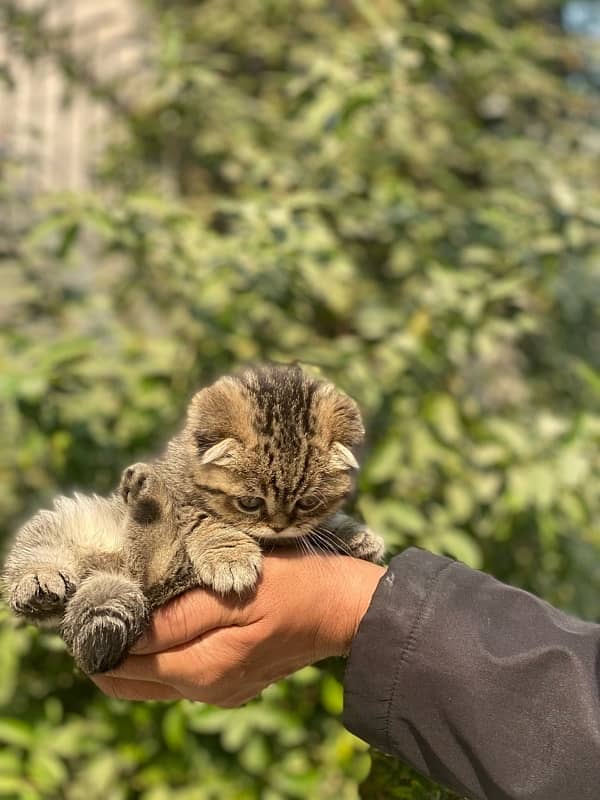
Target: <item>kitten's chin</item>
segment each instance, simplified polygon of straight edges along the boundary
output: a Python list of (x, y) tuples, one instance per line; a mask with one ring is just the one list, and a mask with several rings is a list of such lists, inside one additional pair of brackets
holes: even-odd
[(253, 534), (259, 541), (280, 542), (288, 541), (292, 539), (296, 539), (307, 535), (307, 531), (293, 526), (290, 526), (280, 531), (275, 531), (267, 527), (261, 529), (260, 531)]

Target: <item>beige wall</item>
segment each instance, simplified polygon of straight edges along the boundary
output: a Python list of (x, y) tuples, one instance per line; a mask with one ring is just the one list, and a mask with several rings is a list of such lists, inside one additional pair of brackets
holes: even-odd
[[(85, 90), (68, 90), (59, 70), (48, 57), (32, 65), (24, 62), (13, 54), (7, 45), (6, 32), (0, 31), (0, 63), (7, 62), (17, 87), (11, 92), (0, 86), (0, 158), (15, 156), (24, 161), (26, 182), (33, 190), (83, 189), (92, 182), (94, 160), (105, 140), (105, 132), (110, 111)], [(133, 3), (123, 0), (19, 0), (19, 5), (27, 9), (43, 6), (47, 12), (50, 27), (55, 29), (67, 25), (73, 30), (69, 40), (69, 49), (101, 82), (117, 80), (122, 91), (138, 68), (142, 50), (140, 26)]]

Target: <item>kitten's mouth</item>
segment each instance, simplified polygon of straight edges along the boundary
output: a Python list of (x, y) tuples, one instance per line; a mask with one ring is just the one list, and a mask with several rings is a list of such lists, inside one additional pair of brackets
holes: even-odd
[(267, 529), (261, 532), (257, 537), (262, 540), (267, 540), (271, 541), (276, 540), (284, 540), (295, 539), (306, 535), (309, 532), (290, 526), (280, 531), (276, 531)]
[(282, 544), (307, 536), (310, 532), (310, 530), (290, 526), (279, 531), (276, 531), (267, 527), (263, 528), (259, 533), (255, 534), (255, 538), (260, 541), (263, 542)]

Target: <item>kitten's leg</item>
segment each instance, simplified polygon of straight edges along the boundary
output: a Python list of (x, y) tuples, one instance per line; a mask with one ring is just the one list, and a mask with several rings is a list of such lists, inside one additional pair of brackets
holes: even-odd
[(127, 506), (129, 518), (140, 525), (164, 524), (172, 514), (171, 503), (166, 486), (153, 465), (140, 462), (127, 467), (122, 474), (119, 489), (121, 495)]
[[(183, 543), (177, 511), (167, 487), (155, 466), (147, 463), (137, 463), (127, 468), (122, 475), (120, 491), (127, 507), (126, 534), (128, 543), (126, 556), (129, 573), (142, 585), (151, 611), (188, 589), (198, 586), (198, 580)], [(196, 510), (193, 515), (195, 522), (198, 515)]]
[(147, 464), (135, 464), (124, 472), (121, 484), (121, 493), (128, 507), (128, 529), (130, 567), (133, 573), (157, 600), (153, 602), (153, 606), (191, 586), (206, 585), (221, 593), (236, 592), (240, 594), (254, 587), (261, 569), (262, 557), (259, 545), (249, 536), (206, 518), (199, 510), (179, 508), (179, 518), (167, 488), (154, 467)]
[(12, 611), (32, 623), (50, 626), (58, 624), (64, 612), (66, 603), (76, 590), (79, 581), (78, 570), (71, 552), (63, 551), (58, 547), (36, 546), (19, 551), (9, 559), (3, 579), (7, 601)]
[(126, 531), (128, 544), (127, 549), (127, 561), (130, 572), (146, 590), (160, 586), (171, 581), (182, 566), (185, 559), (185, 552), (178, 533), (178, 526), (172, 500), (164, 482), (152, 464), (138, 463), (127, 468), (123, 473), (120, 486), (120, 492), (127, 506)]
[(149, 618), (148, 604), (139, 583), (125, 575), (107, 572), (96, 572), (85, 578), (68, 604), (61, 628), (61, 633), (78, 666), (87, 674), (101, 673), (116, 667), (126, 656), (130, 648), (147, 626)]
[(262, 569), (262, 554), (258, 543), (248, 535), (207, 519), (185, 541), (187, 552), (199, 584), (211, 587), (216, 591), (223, 594), (234, 592), (241, 594), (254, 588)]
[(341, 513), (337, 513), (327, 519), (316, 528), (314, 533), (309, 535), (313, 537), (316, 545), (323, 544), (323, 539), (336, 550), (341, 553), (376, 563), (382, 563), (385, 545), (382, 537), (372, 531), (362, 523)]

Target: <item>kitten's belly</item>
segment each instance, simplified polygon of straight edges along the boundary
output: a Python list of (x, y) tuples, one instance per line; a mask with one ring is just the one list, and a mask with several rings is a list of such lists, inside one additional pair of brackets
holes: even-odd
[(110, 529), (105, 527), (92, 530), (86, 530), (84, 535), (79, 538), (78, 543), (84, 551), (112, 554), (120, 553), (123, 551), (125, 542), (124, 532), (118, 528)]
[(169, 580), (177, 571), (183, 561), (183, 551), (178, 540), (176, 539), (170, 542), (161, 543), (161, 545), (155, 549), (146, 567), (145, 583), (148, 588), (163, 584)]
[(125, 505), (116, 497), (105, 498), (94, 496), (76, 495), (74, 499), (68, 498), (61, 498), (55, 503), (57, 511), (61, 514), (63, 534), (73, 547), (86, 553), (111, 555), (122, 552), (125, 544)]

